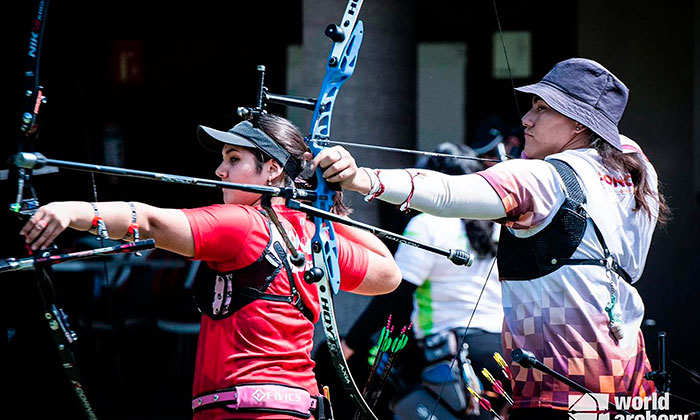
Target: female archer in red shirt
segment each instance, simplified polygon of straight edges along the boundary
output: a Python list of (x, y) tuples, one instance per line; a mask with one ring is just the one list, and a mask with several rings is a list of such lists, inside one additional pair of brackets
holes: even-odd
[[(288, 419), (317, 417), (317, 407), (322, 404), (310, 354), (313, 346), (313, 325), (319, 318), (320, 309), (317, 286), (303, 281), (303, 272), (312, 265), (310, 242), (316, 227), (303, 213), (284, 207), (283, 198), (272, 198), (271, 206), (263, 206), (263, 197), (257, 193), (223, 189), (223, 204), (191, 209), (166, 209), (135, 202), (54, 202), (41, 207), (20, 231), (32, 249), (46, 248), (66, 228), (88, 231), (115, 239), (133, 240), (135, 228), (141, 239), (155, 238), (157, 247), (190, 258), (205, 261), (211, 272), (199, 278), (193, 288), (194, 298), (202, 315), (196, 361), (192, 404), (196, 419), (225, 418)], [(253, 122), (243, 121), (227, 132), (200, 126), (197, 134), (204, 146), (222, 154), (222, 161), (215, 174), (225, 182), (285, 187), (301, 180), (308, 166), (303, 157), (308, 150), (298, 129), (284, 118), (263, 114)], [(388, 293), (400, 283), (401, 276), (390, 252), (378, 238), (366, 232), (336, 224), (342, 290), (368, 295)], [(348, 210), (338, 201), (334, 207), (336, 213), (346, 215)], [(297, 254), (305, 257), (305, 264), (295, 265), (292, 260)]]

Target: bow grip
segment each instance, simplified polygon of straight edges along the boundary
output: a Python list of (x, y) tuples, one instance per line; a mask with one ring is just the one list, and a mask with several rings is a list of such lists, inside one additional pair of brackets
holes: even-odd
[(334, 183), (328, 182), (326, 182), (327, 188), (332, 191), (337, 192), (343, 191), (342, 190), (342, 188), (339, 183), (333, 182)]

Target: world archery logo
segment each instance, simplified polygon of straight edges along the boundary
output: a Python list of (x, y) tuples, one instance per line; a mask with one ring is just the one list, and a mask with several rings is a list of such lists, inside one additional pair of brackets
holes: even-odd
[(662, 410), (666, 412), (669, 408), (669, 393), (660, 396), (656, 393), (646, 397), (636, 396), (614, 396), (615, 409), (608, 408), (609, 394), (592, 393), (580, 395), (569, 395), (569, 414), (571, 419), (576, 420), (676, 420), (687, 420), (690, 415), (672, 414), (659, 414)]
[(569, 410), (570, 418), (574, 420), (610, 420), (610, 414), (607, 410), (609, 398), (608, 394), (590, 393), (591, 394), (573, 395), (569, 395)]

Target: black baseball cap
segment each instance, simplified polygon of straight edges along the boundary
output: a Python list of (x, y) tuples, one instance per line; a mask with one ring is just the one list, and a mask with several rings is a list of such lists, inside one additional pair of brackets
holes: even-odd
[(262, 130), (256, 127), (249, 121), (243, 121), (227, 131), (222, 131), (199, 125), (197, 131), (197, 137), (201, 144), (206, 148), (217, 153), (221, 153), (222, 143), (260, 150), (280, 164), (288, 175), (293, 179), (297, 177), (301, 171), (300, 165), (290, 154), (290, 153), (269, 136)]

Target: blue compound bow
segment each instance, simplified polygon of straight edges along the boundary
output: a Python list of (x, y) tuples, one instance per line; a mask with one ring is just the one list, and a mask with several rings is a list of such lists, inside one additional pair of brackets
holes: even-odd
[[(340, 287), (340, 276), (338, 262), (338, 251), (333, 225), (327, 220), (314, 216), (316, 231), (312, 241), (313, 267), (305, 277), (306, 281), (318, 281), (319, 293), (324, 331), (330, 353), (344, 388), (350, 398), (354, 401), (364, 418), (377, 419), (363, 397), (352, 377), (342, 350), (332, 302), (332, 293), (337, 293)], [(340, 25), (331, 24), (326, 29), (325, 33), (333, 42), (326, 66), (326, 70), (312, 118), (308, 144), (314, 156), (323, 149), (316, 140), (329, 139), (330, 133), (332, 112), (340, 87), (353, 74), (357, 61), (357, 57), (363, 36), (363, 22), (357, 20), (362, 1), (349, 0)], [(322, 170), (319, 166), (316, 170), (317, 188), (317, 196), (312, 206), (324, 210), (329, 211), (333, 203), (334, 192), (322, 176)]]
[[(350, 225), (370, 232), (382, 238), (401, 242), (445, 256), (457, 265), (471, 266), (472, 256), (461, 250), (446, 250), (416, 241), (373, 226), (345, 219), (330, 213), (337, 189), (323, 178), (323, 169), (317, 168), (315, 174), (317, 184), (315, 198), (310, 206), (288, 197), (286, 203), (288, 207), (303, 211), (312, 216), (316, 229), (311, 244), (313, 267), (306, 272), (304, 277), (306, 282), (318, 282), (322, 322), (329, 350), (341, 382), (348, 395), (354, 402), (363, 418), (377, 419), (354, 382), (342, 350), (333, 305), (333, 295), (339, 291), (341, 282), (338, 261), (338, 251), (334, 228), (331, 221)], [(339, 90), (354, 72), (364, 32), (362, 21), (357, 20), (363, 0), (349, 0), (340, 24), (329, 24), (324, 32), (333, 42), (326, 64), (326, 70), (317, 99), (280, 95), (269, 93), (264, 86), (264, 66), (260, 66), (259, 91), (257, 108), (239, 108), (239, 114), (243, 116), (250, 113), (262, 112), (267, 102), (308, 109), (314, 111), (306, 141), (314, 157), (330, 142), (330, 129), (333, 109)]]

